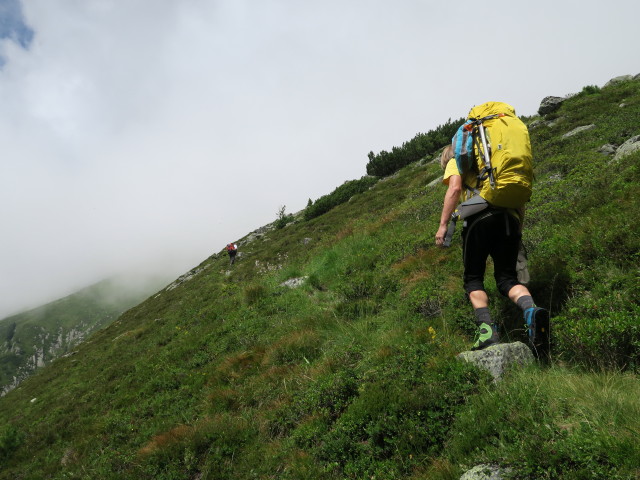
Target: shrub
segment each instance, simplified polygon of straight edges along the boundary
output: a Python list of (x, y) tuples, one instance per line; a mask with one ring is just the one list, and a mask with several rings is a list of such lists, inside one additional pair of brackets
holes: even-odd
[(257, 303), (266, 297), (268, 293), (267, 289), (264, 285), (260, 284), (252, 284), (245, 287), (244, 291), (244, 295), (246, 303), (251, 306)]
[(369, 161), (366, 167), (368, 174), (381, 177), (390, 175), (404, 167), (428, 155), (432, 155), (445, 145), (450, 142), (458, 127), (465, 122), (463, 118), (453, 121), (450, 119), (444, 124), (426, 133), (418, 133), (412, 140), (403, 143), (402, 147), (393, 147), (392, 152), (382, 151), (376, 155), (371, 151), (368, 155)]
[(557, 353), (567, 360), (594, 368), (628, 368), (637, 370), (640, 366), (640, 325), (637, 320), (640, 316), (640, 308), (637, 304), (629, 303), (619, 295), (613, 292), (601, 298), (594, 298), (590, 296), (583, 296), (572, 299), (567, 306), (566, 313), (553, 318), (554, 332), (554, 341)]
[(281, 229), (294, 220), (294, 215), (285, 213), (286, 206), (282, 206), (278, 212), (278, 217), (274, 224), (276, 229)]
[(581, 94), (586, 95), (591, 95), (595, 94), (600, 93), (600, 87), (599, 87), (595, 85), (589, 85), (582, 88)]
[(3, 462), (7, 459), (11, 457), (12, 453), (19, 447), (22, 442), (22, 437), (18, 431), (12, 426), (6, 426), (0, 433), (0, 458)]
[(458, 410), (465, 402), (467, 397), (476, 387), (478, 377), (475, 370), (467, 364), (452, 359), (430, 369), (421, 364), (422, 371), (400, 372), (393, 368), (393, 378), (385, 378), (363, 385), (360, 393), (351, 403), (329, 431), (318, 439), (314, 451), (320, 462), (338, 465), (348, 478), (370, 478), (383, 473), (382, 478), (403, 478), (426, 456), (434, 455), (440, 451)]
[(305, 221), (319, 216), (327, 212), (338, 205), (347, 202), (353, 196), (367, 190), (379, 180), (375, 177), (362, 177), (361, 179), (349, 181), (338, 187), (331, 193), (319, 198), (305, 209), (304, 214)]

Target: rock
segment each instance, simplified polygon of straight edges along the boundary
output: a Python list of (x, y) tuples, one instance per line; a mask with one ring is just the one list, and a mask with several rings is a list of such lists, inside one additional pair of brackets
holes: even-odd
[(303, 238), (302, 242), (304, 245), (308, 245), (312, 240), (312, 238), (306, 237), (304, 238)]
[(614, 160), (616, 161), (639, 150), (640, 150), (640, 134), (632, 137), (625, 142), (616, 150)]
[(246, 245), (251, 243), (256, 240), (261, 239), (265, 237), (264, 233), (253, 232), (248, 235), (246, 239), (236, 242), (240, 246), (246, 246)]
[(463, 474), (460, 480), (501, 480), (504, 478), (503, 475), (509, 473), (511, 469), (501, 469), (499, 466), (487, 464), (482, 464), (475, 467)]
[(181, 276), (171, 284), (166, 287), (165, 291), (170, 291), (176, 288), (182, 284), (192, 279), (192, 278), (208, 268), (211, 264), (208, 264), (201, 267), (197, 267), (193, 269), (185, 274)]
[(589, 124), (591, 125), (588, 125), (577, 127), (571, 131), (564, 134), (562, 138), (568, 138), (575, 135), (592, 129), (596, 127), (594, 124)]
[(495, 382), (500, 380), (505, 373), (515, 365), (522, 366), (530, 364), (534, 361), (534, 357), (530, 349), (523, 342), (514, 342), (495, 345), (478, 351), (468, 351), (460, 353), (457, 357), (480, 368), (487, 370), (493, 377)]
[(438, 177), (429, 183), (426, 187), (428, 189), (429, 189), (433, 188), (442, 183), (443, 177)]
[(633, 78), (634, 81), (640, 80), (640, 73), (638, 74), (636, 74)]
[(563, 97), (549, 96), (543, 99), (538, 110), (538, 114), (545, 115), (553, 112), (557, 110), (565, 99)]
[(598, 152), (603, 154), (606, 155), (614, 155), (616, 152), (617, 148), (615, 145), (609, 144), (605, 144), (598, 149)]
[(631, 75), (623, 75), (621, 76), (615, 77), (611, 79), (605, 84), (603, 88), (605, 88), (609, 86), (627, 81), (633, 80), (635, 78)]
[(300, 286), (305, 282), (308, 277), (309, 276), (303, 276), (305, 277), (293, 278), (288, 280), (280, 284), (280, 286), (292, 288), (296, 288)]

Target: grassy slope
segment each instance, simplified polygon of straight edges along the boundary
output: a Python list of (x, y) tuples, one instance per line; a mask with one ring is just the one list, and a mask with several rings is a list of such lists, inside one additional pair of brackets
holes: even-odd
[(136, 305), (162, 284), (160, 279), (140, 281), (135, 284), (123, 278), (105, 280), (66, 297), (28, 311), (8, 317), (0, 321), (0, 388), (13, 383), (14, 375), (23, 378), (32, 373), (34, 369), (33, 356), (37, 355), (39, 360), (47, 364), (57, 357), (67, 353), (90, 334), (114, 321), (126, 310)]
[[(528, 216), (525, 240), (530, 256), (533, 291), (538, 303), (550, 307), (556, 319), (554, 359), (551, 368), (531, 367), (495, 387), (484, 374), (455, 360), (455, 354), (469, 346), (473, 323), (460, 286), (460, 246), (439, 250), (432, 245), (443, 196), (443, 186), (424, 187), (442, 174), (435, 161), (412, 165), (322, 216), (275, 231), (242, 247), (243, 254), (229, 275), (226, 256), (214, 255), (201, 264), (199, 273), (173, 290), (158, 293), (85, 342), (74, 357), (59, 359), (0, 401), (0, 459), (4, 462), (0, 478), (93, 478), (214, 479), (277, 478), (308, 479), (369, 478), (454, 479), (468, 466), (491, 461), (511, 466), (520, 478), (638, 478), (640, 419), (638, 369), (638, 257), (640, 232), (630, 213), (638, 210), (639, 153), (614, 164), (595, 150), (606, 142), (619, 144), (636, 131), (640, 114), (640, 83), (635, 82), (572, 98), (561, 107), (555, 126), (541, 126), (531, 131), (536, 157), (537, 186)], [(491, 306), (510, 340), (521, 338), (517, 312), (506, 302), (497, 298)], [(591, 122), (597, 127), (579, 137), (562, 139), (561, 134)], [(297, 290), (279, 286), (286, 279), (308, 275), (306, 284)], [(495, 285), (488, 281), (489, 291), (495, 299)]]

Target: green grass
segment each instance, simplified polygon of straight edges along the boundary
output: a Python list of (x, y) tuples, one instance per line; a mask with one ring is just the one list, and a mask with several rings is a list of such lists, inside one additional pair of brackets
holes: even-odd
[[(524, 231), (536, 303), (552, 309), (553, 345), (551, 365), (516, 371), (498, 386), (484, 373), (455, 359), (457, 353), (471, 346), (474, 322), (461, 288), (461, 252), (458, 238), (448, 251), (433, 246), (445, 187), (425, 187), (442, 173), (435, 161), (416, 162), (313, 219), (296, 221), (239, 247), (243, 254), (230, 269), (224, 251), (213, 255), (193, 271), (198, 273), (174, 289), (160, 291), (79, 346), (76, 356), (57, 360), (0, 401), (0, 478), (278, 479), (455, 479), (475, 464), (494, 462), (511, 468), (518, 478), (599, 479), (636, 479), (639, 474), (638, 375), (638, 226), (632, 214), (638, 210), (638, 153), (612, 165), (609, 158), (595, 152), (600, 145), (634, 134), (640, 109), (640, 82), (631, 82), (568, 98), (558, 112), (556, 125), (531, 130), (537, 179)], [(490, 275), (487, 282), (492, 311), (509, 340), (522, 339), (520, 313), (498, 295)], [(562, 139), (562, 134), (588, 122), (598, 126), (580, 138)], [(284, 280), (306, 276), (308, 281), (296, 290), (281, 285)]]

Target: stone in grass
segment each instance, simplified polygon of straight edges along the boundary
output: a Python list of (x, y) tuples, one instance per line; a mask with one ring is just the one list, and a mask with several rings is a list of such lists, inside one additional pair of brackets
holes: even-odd
[(528, 346), (521, 342), (513, 342), (494, 345), (481, 350), (461, 352), (457, 357), (480, 368), (488, 371), (492, 376), (495, 382), (500, 380), (506, 372), (514, 366), (525, 366), (534, 362), (534, 358), (533, 354)]

